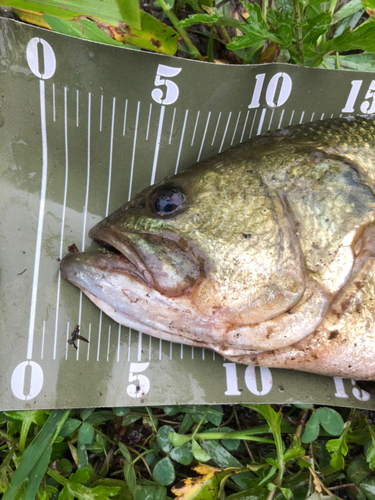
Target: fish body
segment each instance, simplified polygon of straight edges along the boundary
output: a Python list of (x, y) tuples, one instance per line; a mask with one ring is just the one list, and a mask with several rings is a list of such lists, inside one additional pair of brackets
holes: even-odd
[(278, 131), (257, 137), (197, 164), (166, 180), (147, 188), (91, 229), (89, 237), (115, 251), (78, 253), (69, 254), (61, 262), (62, 275), (77, 286), (101, 309), (119, 323), (162, 339), (215, 350), (227, 359), (241, 363), (300, 370), (327, 375), (375, 381), (375, 119), (365, 118), (328, 120)]

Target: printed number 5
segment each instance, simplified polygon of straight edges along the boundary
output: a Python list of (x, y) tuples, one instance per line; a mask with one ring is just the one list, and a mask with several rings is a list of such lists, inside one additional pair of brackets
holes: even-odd
[(371, 114), (375, 112), (375, 80), (373, 80), (365, 96), (365, 99), (371, 99), (372, 97), (372, 103), (365, 101), (362, 103), (360, 108), (362, 113), (369, 114)]
[(179, 89), (177, 85), (169, 79), (161, 78), (162, 77), (167, 77), (171, 78), (176, 76), (181, 72), (182, 68), (175, 68), (160, 64), (159, 63), (156, 75), (154, 85), (159, 86), (166, 85), (166, 91), (164, 99), (163, 97), (163, 91), (160, 89), (153, 89), (151, 95), (154, 100), (159, 104), (168, 105), (174, 103), (178, 99), (179, 93)]
[(139, 382), (136, 384), (132, 384), (128, 385), (127, 390), (127, 394), (131, 397), (135, 398), (139, 398), (145, 396), (149, 392), (150, 386), (150, 382), (147, 376), (138, 373), (145, 371), (149, 367), (149, 362), (144, 363), (130, 363), (129, 382), (133, 382), (137, 380)]

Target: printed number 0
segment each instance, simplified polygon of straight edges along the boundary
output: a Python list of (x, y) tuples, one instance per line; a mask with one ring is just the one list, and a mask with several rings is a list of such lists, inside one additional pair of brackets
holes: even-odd
[(179, 89), (177, 85), (172, 81), (161, 77), (167, 77), (171, 78), (177, 76), (181, 72), (182, 68), (175, 68), (160, 64), (159, 63), (154, 83), (156, 86), (160, 86), (165, 85), (166, 89), (165, 97), (163, 98), (164, 95), (162, 89), (153, 89), (151, 96), (157, 103), (165, 105), (173, 104), (178, 99), (179, 93)]
[(138, 381), (138, 385), (132, 384), (128, 385), (127, 390), (127, 394), (131, 397), (135, 398), (139, 398), (145, 396), (149, 392), (150, 386), (150, 382), (146, 375), (139, 374), (148, 368), (149, 362), (144, 363), (131, 363), (130, 368), (128, 381), (131, 382)]

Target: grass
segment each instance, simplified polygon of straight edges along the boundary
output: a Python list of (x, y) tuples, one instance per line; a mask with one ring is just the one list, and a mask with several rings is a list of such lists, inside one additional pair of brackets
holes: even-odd
[(4, 500), (19, 499), (121, 499), (130, 500), (178, 498), (189, 499), (268, 500), (286, 498), (315, 500), (329, 498), (373, 499), (375, 488), (375, 422), (373, 412), (353, 409), (336, 409), (306, 405), (252, 405), (195, 406), (184, 406), (38, 411), (0, 412), (0, 451), (2, 458), (0, 469), (0, 489)]

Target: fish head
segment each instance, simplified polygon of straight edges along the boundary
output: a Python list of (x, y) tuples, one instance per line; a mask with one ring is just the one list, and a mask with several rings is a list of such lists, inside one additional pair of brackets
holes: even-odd
[(75, 254), (69, 254), (61, 262), (62, 275), (77, 286), (103, 310), (122, 324), (135, 325), (144, 332), (159, 336), (158, 329), (174, 337), (169, 339), (184, 342), (186, 337), (207, 342), (214, 342), (232, 328), (243, 325), (256, 325), (285, 313), (302, 298), (306, 286), (302, 253), (288, 205), (280, 193), (268, 188), (249, 160), (234, 156), (225, 153), (144, 190), (127, 203), (93, 227), (89, 234), (98, 244), (116, 251)]

